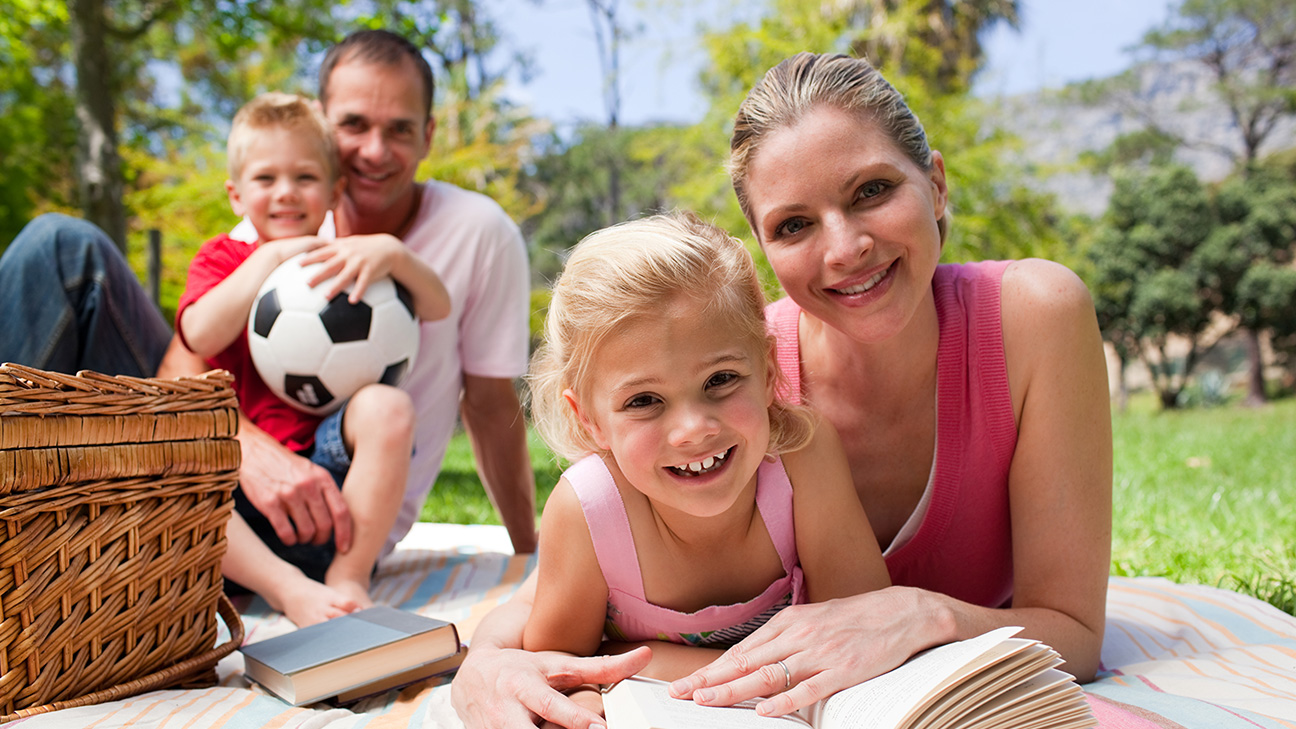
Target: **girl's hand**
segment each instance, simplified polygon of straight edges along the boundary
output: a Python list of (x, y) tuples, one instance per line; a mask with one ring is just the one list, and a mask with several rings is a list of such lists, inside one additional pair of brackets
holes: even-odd
[(311, 251), (302, 260), (302, 266), (317, 263), (323, 264), (308, 283), (313, 287), (333, 278), (332, 283), (324, 293), (326, 299), (330, 300), (345, 290), (349, 286), (353, 287), (347, 299), (353, 304), (358, 303), (371, 283), (388, 276), (408, 254), (408, 250), (400, 240), (388, 234), (350, 236), (327, 242)]
[(621, 655), (580, 658), (556, 652), (537, 653), (487, 646), (473, 647), (451, 684), (451, 703), (468, 729), (519, 729), (533, 727), (540, 721), (572, 729), (585, 729), (605, 726), (601, 712), (601, 696), (598, 712), (582, 705), (589, 697), (570, 698), (562, 693), (587, 683), (606, 684), (626, 678), (641, 670), (651, 658), (651, 651), (643, 648)]
[[(591, 685), (584, 685), (576, 689), (569, 691), (565, 694), (570, 701), (585, 710), (600, 717), (604, 717), (602, 693)], [(546, 720), (540, 725), (545, 729), (562, 729), (560, 725)]]
[[(690, 698), (703, 705), (727, 706), (760, 696), (771, 696), (756, 706), (761, 715), (782, 715), (811, 704), (834, 693), (891, 670), (920, 650), (952, 640), (953, 626), (948, 611), (941, 610), (939, 596), (913, 588), (891, 587), (876, 591), (821, 603), (792, 606), (782, 611), (711, 664), (671, 684), (669, 693), (678, 698)], [(789, 677), (778, 664), (781, 659), (787, 667)]]

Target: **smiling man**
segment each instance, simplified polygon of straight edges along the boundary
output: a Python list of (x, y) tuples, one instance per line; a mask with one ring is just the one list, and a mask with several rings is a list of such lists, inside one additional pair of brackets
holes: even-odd
[[(402, 387), (413, 397), (417, 419), (416, 445), (404, 502), (385, 548), (389, 550), (417, 519), (423, 502), (433, 484), (459, 413), (471, 439), (480, 475), (519, 553), (535, 550), (534, 487), (522, 411), (512, 381), (527, 369), (529, 278), (524, 243), (516, 226), (496, 203), (484, 196), (440, 181), (415, 182), (417, 166), (429, 153), (435, 122), (432, 113), (433, 71), (415, 46), (387, 30), (366, 30), (351, 34), (327, 53), (320, 70), (320, 101), (335, 132), (347, 186), (334, 218), (338, 237), (362, 245), (366, 234), (393, 234), (437, 272), (451, 296), (452, 312), (447, 319), (422, 324), (419, 355)], [(350, 537), (350, 518), (331, 481), (252, 427), (239, 430), (244, 449), (244, 492), (269, 523), (263, 526), (287, 546), (324, 543), (332, 533), (339, 548), (345, 549)], [(182, 354), (166, 357), (163, 372), (172, 364), (192, 370), (192, 363), (180, 363)]]

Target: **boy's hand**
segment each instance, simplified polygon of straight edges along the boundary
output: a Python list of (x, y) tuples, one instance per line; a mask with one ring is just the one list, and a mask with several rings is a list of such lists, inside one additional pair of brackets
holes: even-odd
[(394, 269), (407, 255), (407, 249), (399, 239), (387, 234), (349, 236), (328, 242), (311, 251), (302, 261), (302, 265), (322, 263), (322, 267), (308, 282), (312, 287), (333, 279), (324, 296), (330, 300), (345, 290), (349, 285), (353, 287), (347, 299), (353, 304), (358, 303), (371, 283), (390, 275)]

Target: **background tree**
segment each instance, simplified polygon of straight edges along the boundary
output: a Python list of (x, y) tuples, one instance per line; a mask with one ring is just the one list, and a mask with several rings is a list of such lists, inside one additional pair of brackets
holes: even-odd
[[(1288, 0), (1183, 0), (1163, 27), (1145, 34), (1142, 44), (1162, 59), (1181, 60), (1202, 65), (1211, 73), (1217, 95), (1228, 108), (1238, 134), (1238, 146), (1207, 145), (1189, 135), (1178, 134), (1187, 145), (1210, 146), (1232, 158), (1241, 175), (1250, 175), (1260, 157), (1263, 147), (1281, 121), (1296, 114), (1296, 4)], [(1247, 402), (1260, 403), (1266, 401), (1260, 345), (1260, 332), (1244, 323), (1249, 367)], [(1244, 246), (1265, 246), (1259, 240)]]
[(67, 22), (67, 5), (53, 0), (14, 0), (11, 12), (0, 13), (0, 252), (35, 213), (51, 210), (69, 210), (77, 203), (74, 176), (76, 133), (72, 90), (65, 76), (48, 71), (64, 57)]
[(1019, 0), (833, 0), (838, 13), (844, 13), (853, 30), (850, 49), (855, 55), (871, 59), (886, 75), (899, 74), (921, 76), (942, 94), (963, 94), (970, 90), (973, 77), (984, 64), (985, 56), (982, 38), (1000, 22), (1018, 29), (1020, 9)]
[[(1217, 224), (1207, 191), (1190, 169), (1182, 166), (1168, 166), (1144, 171), (1126, 170), (1116, 175), (1114, 191), (1089, 255), (1092, 263), (1091, 286), (1105, 339), (1117, 348), (1117, 354), (1131, 354), (1147, 366), (1163, 408), (1175, 408), (1187, 378), (1198, 358), (1212, 347), (1215, 341), (1204, 341), (1217, 293), (1204, 281), (1202, 251)], [(1174, 357), (1169, 345), (1176, 334), (1188, 347), (1182, 358)]]

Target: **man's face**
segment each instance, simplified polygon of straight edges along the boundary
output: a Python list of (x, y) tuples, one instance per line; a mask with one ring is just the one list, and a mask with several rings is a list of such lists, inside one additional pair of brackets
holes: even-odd
[(404, 59), (397, 65), (377, 64), (358, 59), (348, 59), (335, 66), (328, 80), (326, 115), (335, 130), (344, 174), (347, 179), (347, 193), (356, 215), (365, 220), (386, 222), (385, 216), (396, 217), (389, 227), (400, 227), (413, 199), (413, 182), (418, 163), (428, 154), (434, 122), (424, 114), (425, 90), (413, 63)]

